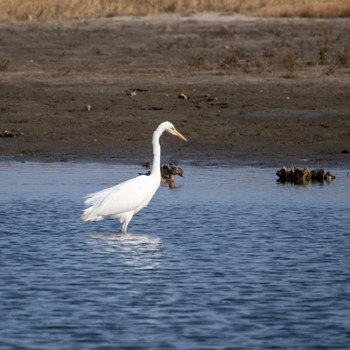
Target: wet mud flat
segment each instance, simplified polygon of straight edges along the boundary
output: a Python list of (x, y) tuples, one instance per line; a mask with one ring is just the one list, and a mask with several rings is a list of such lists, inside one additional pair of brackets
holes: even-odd
[(301, 162), (341, 166), (350, 164), (350, 52), (346, 40), (350, 25), (350, 20), (262, 19), (233, 16), (204, 15), (183, 17), (166, 16), (130, 18), (110, 18), (98, 20), (42, 23), (28, 22), (0, 25), (0, 155), (1, 159), (90, 160), (140, 162), (152, 159), (151, 134), (161, 121), (170, 120), (191, 141), (185, 145), (168, 136), (162, 139), (163, 161), (186, 160), (202, 164), (230, 163), (279, 166), (297, 165)]

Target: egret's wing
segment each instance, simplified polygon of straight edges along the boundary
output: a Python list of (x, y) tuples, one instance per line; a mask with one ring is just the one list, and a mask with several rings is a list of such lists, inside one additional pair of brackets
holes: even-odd
[(85, 204), (93, 207), (93, 214), (105, 217), (108, 216), (116, 216), (119, 214), (135, 210), (146, 201), (150, 191), (151, 179), (149, 176), (141, 175), (114, 186), (92, 194), (88, 195)]

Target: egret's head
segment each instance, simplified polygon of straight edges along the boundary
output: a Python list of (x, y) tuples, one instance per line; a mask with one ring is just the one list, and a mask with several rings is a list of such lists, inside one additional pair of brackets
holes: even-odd
[(170, 122), (165, 122), (161, 124), (163, 124), (166, 131), (167, 131), (171, 134), (176, 136), (187, 142), (189, 141), (181, 134), (181, 133), (177, 131), (174, 125)]

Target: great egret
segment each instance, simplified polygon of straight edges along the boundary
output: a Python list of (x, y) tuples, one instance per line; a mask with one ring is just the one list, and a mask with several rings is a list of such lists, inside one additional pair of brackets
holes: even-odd
[(125, 233), (129, 223), (133, 216), (143, 208), (147, 206), (159, 187), (161, 182), (160, 159), (161, 150), (159, 140), (161, 135), (165, 131), (182, 139), (187, 142), (187, 140), (182, 134), (177, 131), (172, 123), (166, 121), (160, 124), (154, 132), (152, 140), (153, 150), (153, 160), (152, 169), (150, 175), (141, 175), (121, 183), (117, 185), (86, 196), (85, 204), (89, 207), (84, 210), (82, 217), (82, 221), (97, 221), (108, 218), (118, 219), (121, 224), (121, 232)]

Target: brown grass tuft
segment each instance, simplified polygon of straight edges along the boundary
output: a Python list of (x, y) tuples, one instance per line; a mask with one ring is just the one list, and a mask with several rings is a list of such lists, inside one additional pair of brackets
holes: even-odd
[(281, 56), (279, 57), (282, 64), (282, 65), (286, 71), (286, 72), (284, 76), (286, 78), (295, 78), (296, 76), (296, 70), (298, 63), (298, 57), (300, 57), (296, 49), (291, 48), (287, 48), (282, 50), (279, 54)]
[(188, 62), (188, 65), (196, 69), (199, 69), (204, 67), (205, 65), (205, 60), (203, 55), (201, 54), (196, 53), (192, 55), (191, 56)]
[(340, 48), (336, 53), (336, 64), (342, 66), (349, 67), (350, 65), (350, 49), (348, 48)]
[(268, 66), (266, 59), (261, 55), (256, 54), (258, 55), (253, 55), (253, 56), (246, 59), (245, 64), (243, 70), (246, 73), (262, 73), (266, 71)]
[(158, 0), (45, 0), (0, 0), (0, 21), (37, 20), (43, 21), (57, 19), (84, 19), (128, 15), (151, 15), (163, 13), (176, 13), (183, 14), (203, 12), (237, 13), (273, 17), (319, 17), (323, 18), (350, 17), (350, 2), (343, 0), (302, 0), (298, 1), (290, 0)]

